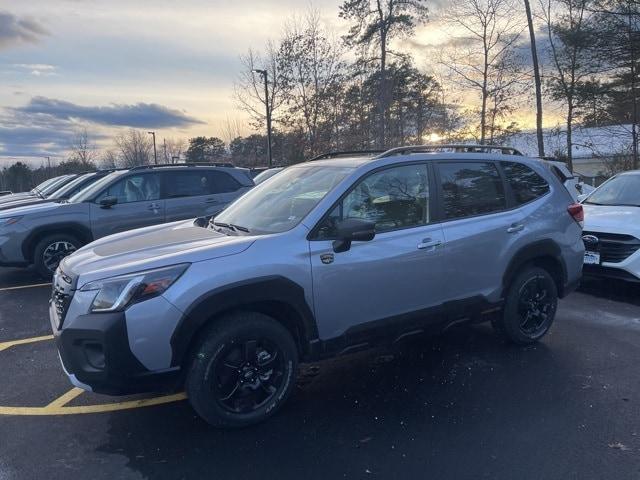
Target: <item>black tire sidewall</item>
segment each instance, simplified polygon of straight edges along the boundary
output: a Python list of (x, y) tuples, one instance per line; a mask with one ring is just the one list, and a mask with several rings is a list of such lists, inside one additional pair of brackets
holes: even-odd
[[(188, 397), (192, 406), (203, 419), (213, 426), (227, 428), (240, 428), (264, 421), (276, 412), (284, 404), (294, 387), (297, 364), (297, 349), (292, 337), (288, 331), (274, 319), (259, 313), (248, 312), (227, 315), (219, 319), (204, 332), (204, 337), (192, 354), (192, 358), (185, 384)], [(223, 408), (212, 395), (210, 385), (216, 362), (229, 344), (252, 338), (266, 338), (276, 344), (285, 357), (285, 366), (284, 381), (273, 399), (255, 411), (247, 414), (235, 414)]]
[(35, 268), (40, 275), (45, 278), (51, 278), (54, 272), (49, 271), (44, 264), (43, 257), (44, 252), (49, 245), (58, 241), (65, 241), (71, 243), (78, 249), (82, 246), (81, 242), (74, 235), (68, 234), (52, 234), (42, 238), (42, 239), (38, 241), (33, 250), (33, 260)]
[[(536, 342), (545, 336), (550, 329), (554, 321), (557, 308), (558, 295), (557, 291), (557, 287), (554, 280), (546, 270), (542, 268), (532, 266), (524, 269), (517, 275), (509, 289), (506, 300), (501, 321), (498, 330), (512, 342), (517, 344), (524, 345)], [(539, 276), (544, 277), (549, 293), (553, 298), (553, 311), (544, 329), (539, 332), (534, 336), (525, 334), (520, 328), (520, 318), (518, 312), (518, 307), (520, 291), (524, 284), (533, 278)]]

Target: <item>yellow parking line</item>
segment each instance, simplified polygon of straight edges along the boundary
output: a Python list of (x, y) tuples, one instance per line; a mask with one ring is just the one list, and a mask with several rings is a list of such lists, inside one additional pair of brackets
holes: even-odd
[(46, 406), (45, 409), (56, 409), (65, 405), (84, 392), (84, 390), (79, 388), (73, 388), (68, 392), (58, 398)]
[(53, 335), (48, 335), (46, 336), (42, 336), (23, 339), (11, 341), (4, 342), (0, 342), (0, 352), (14, 346), (38, 342), (42, 341), (51, 340), (54, 338)]
[[(187, 397), (185, 392), (157, 397), (128, 401), (93, 405), (71, 406), (65, 406), (85, 391), (79, 388), (74, 388), (43, 407), (18, 407), (0, 406), (0, 415), (29, 416), (66, 415), (87, 414), (107, 412), (132, 409), (166, 404), (185, 400)], [(54, 339), (53, 335), (34, 337), (0, 343), (0, 352), (14, 346), (49, 340)]]
[(8, 287), (0, 288), (0, 292), (5, 291), (18, 290), (22, 289), (40, 287), (47, 286), (51, 286), (51, 285), (50, 281), (49, 283), (44, 283), (27, 285), (19, 286)]
[[(132, 409), (153, 406), (171, 403), (187, 399), (185, 392), (146, 399), (96, 405), (76, 406), (67, 407), (63, 406), (51, 406), (51, 404), (45, 407), (8, 407), (0, 406), (0, 415), (27, 416), (42, 416), (65, 415), (90, 414)], [(74, 389), (64, 395), (69, 395)]]

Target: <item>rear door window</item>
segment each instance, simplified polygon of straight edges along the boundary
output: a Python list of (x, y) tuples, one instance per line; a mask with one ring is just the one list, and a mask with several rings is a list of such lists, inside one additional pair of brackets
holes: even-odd
[(539, 175), (526, 165), (514, 162), (503, 162), (502, 165), (508, 183), (514, 195), (514, 198), (517, 205), (522, 205), (545, 195), (549, 192), (550, 188), (548, 183)]
[(503, 183), (494, 162), (450, 162), (437, 164), (440, 180), (442, 199), (443, 217), (448, 220), (487, 214), (506, 209), (506, 198)]
[(164, 172), (166, 181), (166, 199), (206, 195), (215, 193), (209, 175), (209, 171), (187, 171)]
[(220, 171), (210, 171), (208, 174), (209, 182), (211, 183), (213, 190), (209, 193), (226, 193), (235, 192), (243, 186), (228, 173)]

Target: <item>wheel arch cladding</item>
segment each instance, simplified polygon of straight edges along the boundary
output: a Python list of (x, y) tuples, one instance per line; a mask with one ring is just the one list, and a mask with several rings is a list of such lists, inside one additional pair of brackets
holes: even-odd
[(503, 298), (507, 288), (521, 269), (527, 265), (534, 265), (542, 268), (549, 272), (556, 284), (559, 296), (563, 298), (567, 277), (567, 268), (561, 253), (560, 247), (552, 240), (547, 239), (535, 242), (527, 245), (518, 250), (510, 262), (503, 277)]
[(199, 333), (218, 317), (233, 311), (256, 311), (273, 318), (284, 326), (292, 335), (301, 357), (309, 355), (312, 341), (318, 339), (318, 334), (314, 316), (305, 299), (304, 289), (297, 283), (280, 276), (271, 276), (230, 284), (211, 291), (197, 299), (180, 320), (171, 338), (173, 356), (172, 366), (182, 366), (188, 358), (189, 353), (199, 338)]
[(71, 222), (69, 223), (64, 223), (46, 226), (48, 225), (38, 227), (31, 232), (22, 245), (23, 256), (30, 261), (33, 261), (33, 251), (37, 243), (43, 238), (50, 235), (59, 234), (71, 235), (77, 238), (81, 241), (83, 245), (89, 243), (93, 240), (93, 235), (89, 228), (81, 224)]

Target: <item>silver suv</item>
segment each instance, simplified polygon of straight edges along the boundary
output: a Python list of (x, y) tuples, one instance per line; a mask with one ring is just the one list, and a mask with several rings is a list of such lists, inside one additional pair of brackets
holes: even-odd
[(24, 205), (0, 211), (0, 266), (11, 266), (24, 267), (32, 264), (43, 277), (51, 277), (61, 259), (82, 246), (98, 238), (132, 229), (201, 216), (214, 216), (224, 209), (228, 204), (254, 185), (249, 175), (249, 170), (228, 166), (186, 164), (136, 167), (132, 169), (115, 171), (98, 180), (64, 202), (50, 202)]
[(520, 345), (542, 339), (553, 323), (558, 298), (569, 294), (580, 282), (584, 253), (581, 231), (582, 211), (556, 177), (537, 160), (484, 147), (473, 153), (445, 153), (425, 147), (393, 149), (375, 158), (357, 157), (309, 162), (289, 167), (251, 190), (205, 226), (186, 221), (122, 233), (93, 242), (63, 260), (55, 276), (50, 319), (64, 369), (75, 386), (101, 393), (114, 394), (185, 388), (195, 410), (213, 426), (239, 427), (263, 420), (277, 411), (293, 389), (297, 364), (349, 352), (429, 331), (438, 331), (465, 319), (471, 322), (490, 320), (501, 335)]

